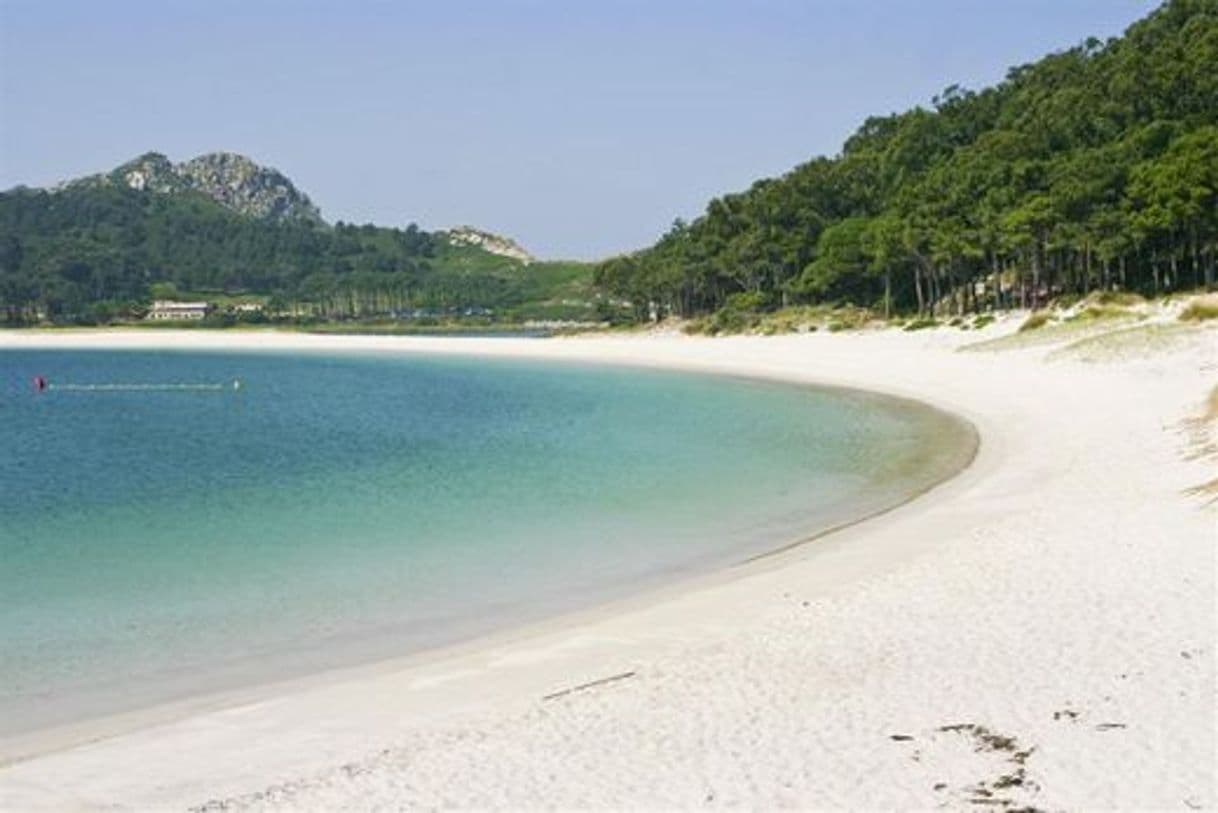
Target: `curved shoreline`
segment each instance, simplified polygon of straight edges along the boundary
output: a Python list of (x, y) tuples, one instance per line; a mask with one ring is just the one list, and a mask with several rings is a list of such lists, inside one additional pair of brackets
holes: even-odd
[[(967, 788), (993, 779), (973, 743), (952, 726), (979, 725), (1033, 748), (1025, 784), (1002, 792), (1035, 807), (1156, 807), (1213, 804), (1213, 595), (1215, 580), (1210, 521), (1180, 493), (1203, 478), (1206, 462), (1181, 458), (1171, 429), (1204, 395), (1213, 331), (1172, 356), (1106, 366), (1042, 361), (1048, 347), (993, 356), (953, 351), (970, 337), (953, 331), (701, 339), (671, 336), (546, 340), (422, 339), (342, 342), (357, 352), (403, 347), (461, 354), (490, 341), (485, 354), (679, 369), (842, 386), (918, 400), (967, 419), (983, 439), (973, 464), (920, 499), (798, 547), (625, 601), (440, 653), (331, 674), (323, 683), (280, 685), (272, 697), (248, 697), (235, 706), (192, 709), (189, 716), (0, 769), (0, 793), (19, 808), (82, 806), (186, 807), (215, 800), (240, 806), (608, 806), (687, 807), (704, 805), (710, 781), (717, 798), (745, 806), (924, 807), (968, 804)], [(52, 346), (98, 346), (98, 334), (41, 335)], [(308, 341), (258, 334), (261, 349)], [(215, 335), (202, 348), (231, 349), (235, 336)], [(0, 347), (33, 346), (24, 339), (0, 334)], [(1015, 329), (1013, 323), (992, 326), (980, 338)]]
[[(759, 561), (778, 560), (801, 547), (902, 508), (959, 475), (975, 462), (981, 438), (973, 423), (943, 409), (915, 399), (821, 382), (752, 374), (747, 371), (692, 370), (679, 364), (638, 364), (630, 361), (613, 366), (777, 384), (877, 400), (912, 414), (930, 415), (952, 428), (937, 431), (934, 439), (952, 444), (950, 452), (928, 472), (924, 463), (912, 490), (903, 488), (894, 496), (845, 519), (822, 526), (806, 518), (812, 529), (772, 540), (774, 546), (716, 566), (685, 569), (648, 583), (606, 588), (605, 597), (496, 625), (492, 628), (398, 654), (378, 655), (292, 673), (258, 677), (258, 665), (236, 663), (219, 674), (247, 675), (232, 686), (184, 692), (181, 696), (139, 704), (129, 709), (101, 714), (64, 724), (44, 726), (0, 737), (0, 769), (86, 743), (132, 733), (147, 727), (180, 720), (204, 710), (217, 710), (275, 697), (292, 688), (325, 685), (361, 674), (438, 661), (453, 653), (479, 650), (512, 640), (528, 638), (540, 632), (575, 627), (587, 618), (613, 614), (624, 608), (643, 609), (681, 592), (745, 573)], [(38, 341), (31, 349), (152, 350), (350, 354), (437, 355), (433, 350), (393, 345), (418, 337), (376, 337), (376, 348), (352, 347), (348, 337), (325, 337), (326, 342), (312, 342), (309, 334), (275, 334), (290, 340), (270, 348), (252, 343), (262, 332), (209, 334), (235, 341), (196, 346), (199, 333), (159, 331), (143, 335), (125, 331), (73, 331), (60, 334), (34, 334), (33, 339), (64, 338), (68, 344)], [(486, 348), (452, 345), (452, 356), (537, 361), (537, 354), (518, 351), (536, 346), (532, 340), (508, 354), (486, 354)], [(602, 361), (583, 358), (565, 361), (595, 367)], [(106, 340), (135, 338), (143, 339), (134, 348), (125, 340), (112, 344)], [(0, 333), (0, 349), (26, 349), (5, 344)], [(81, 348), (76, 340), (84, 338), (88, 344)], [(305, 340), (299, 344), (289, 341), (297, 336)], [(503, 337), (489, 337), (497, 346)], [(447, 344), (453, 337), (441, 337)]]

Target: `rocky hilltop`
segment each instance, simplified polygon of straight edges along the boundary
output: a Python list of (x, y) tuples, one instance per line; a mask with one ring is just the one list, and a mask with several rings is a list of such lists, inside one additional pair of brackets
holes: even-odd
[[(246, 156), (229, 152), (211, 152), (177, 164), (159, 152), (147, 152), (110, 171), (66, 182), (50, 191), (112, 185), (159, 194), (200, 193), (238, 214), (262, 220), (324, 223), (319, 208), (284, 175), (275, 169), (261, 166)], [(468, 246), (527, 265), (536, 259), (513, 239), (464, 225), (434, 235), (454, 246)]]
[(135, 189), (164, 194), (194, 191), (204, 194), (234, 212), (259, 219), (322, 222), (320, 211), (303, 192), (299, 191), (286, 176), (274, 169), (261, 166), (245, 156), (227, 152), (208, 153), (175, 165), (164, 154), (149, 152), (134, 159), (105, 174), (92, 176), (67, 184), (119, 184)]
[(470, 226), (460, 226), (443, 233), (450, 244), (461, 246), (472, 246), (480, 248), (486, 252), (518, 260), (525, 264), (533, 262), (535, 258), (527, 251), (512, 239), (477, 229)]

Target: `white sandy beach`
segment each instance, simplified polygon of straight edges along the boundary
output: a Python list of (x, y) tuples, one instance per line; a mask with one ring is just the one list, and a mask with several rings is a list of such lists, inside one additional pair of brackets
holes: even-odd
[(1091, 339), (1089, 329), (1051, 328), (960, 353), (963, 344), (1012, 334), (1017, 316), (978, 332), (949, 329), (709, 339), (672, 335), (616, 336), (547, 340), (309, 336), (300, 334), (146, 330), (0, 333), (0, 349), (41, 347), (238, 348), (467, 353), (654, 366), (844, 385), (915, 398), (967, 417), (981, 433), (980, 454), (966, 472), (898, 509), (783, 553), (648, 595), (447, 650), (130, 717), (95, 730), (0, 746), (0, 755), (48, 749), (0, 767), (0, 809), (96, 809), (676, 808), (713, 807), (884, 808), (985, 807), (1186, 809), (1215, 807), (1216, 515), (1210, 494), (1188, 492), (1218, 475), (1213, 426), (1196, 423), (1218, 378), (1218, 328), (1127, 327)]

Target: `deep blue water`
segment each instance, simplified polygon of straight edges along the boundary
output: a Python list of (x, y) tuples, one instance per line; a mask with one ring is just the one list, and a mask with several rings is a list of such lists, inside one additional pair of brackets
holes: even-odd
[[(938, 413), (863, 395), (739, 380), (611, 368), (414, 356), (353, 356), (82, 351), (0, 352), (0, 734), (131, 708), (184, 695), (406, 652), (611, 597), (682, 574), (727, 564), (884, 505), (927, 483), (959, 448), (943, 439), (958, 427)], [(225, 383), (238, 379), (244, 387), (210, 392), (78, 392), (54, 388), (70, 384)], [(28, 382), (35, 373), (47, 376), (53, 389), (36, 394)]]

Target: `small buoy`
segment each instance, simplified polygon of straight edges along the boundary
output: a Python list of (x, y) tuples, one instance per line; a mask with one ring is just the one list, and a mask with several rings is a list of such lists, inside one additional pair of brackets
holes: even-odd
[(233, 390), (240, 390), (242, 385), (240, 379), (233, 379)]
[(41, 375), (36, 375), (33, 379), (33, 386), (36, 392), (42, 392), (46, 390), (48, 385), (47, 379)]

